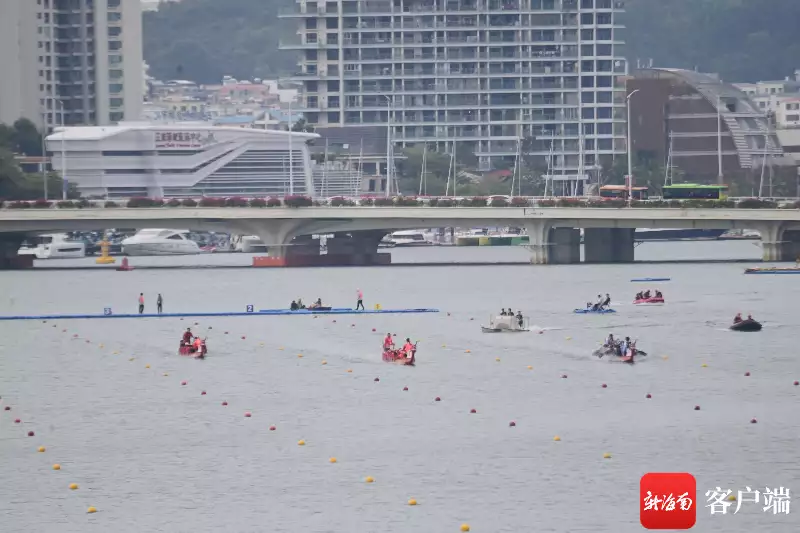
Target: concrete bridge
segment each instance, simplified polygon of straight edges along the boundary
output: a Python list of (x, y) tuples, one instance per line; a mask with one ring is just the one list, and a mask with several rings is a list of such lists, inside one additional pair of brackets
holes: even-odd
[(0, 209), (0, 255), (11, 258), (25, 234), (112, 228), (183, 228), (212, 231), (222, 231), (259, 236), (268, 248), (271, 263), (264, 266), (283, 265), (292, 255), (311, 255), (310, 236), (316, 234), (336, 234), (328, 243), (328, 254), (353, 257), (351, 264), (375, 264), (389, 256), (377, 252), (378, 241), (389, 231), (422, 228), (508, 226), (525, 228), (529, 236), (532, 264), (562, 264), (580, 262), (580, 228), (584, 229), (585, 261), (596, 263), (632, 262), (634, 255), (634, 229), (642, 228), (748, 229), (758, 231), (762, 236), (763, 259), (767, 261), (794, 260), (800, 253), (800, 209), (609, 208), (389, 207), (215, 208), (160, 207), (154, 208)]

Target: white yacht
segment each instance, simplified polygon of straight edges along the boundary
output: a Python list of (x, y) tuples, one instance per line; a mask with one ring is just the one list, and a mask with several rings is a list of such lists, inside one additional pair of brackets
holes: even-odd
[(79, 240), (70, 240), (66, 234), (45, 234), (34, 239), (35, 245), (24, 244), (18, 251), (18, 255), (35, 255), (37, 259), (79, 258), (85, 257), (86, 253), (86, 246), (84, 242)]
[(419, 230), (405, 230), (395, 232), (384, 238), (382, 242), (386, 243), (394, 247), (411, 247), (430, 246), (434, 244), (433, 237), (433, 233)]
[(122, 250), (124, 254), (132, 256), (177, 255), (185, 255), (198, 254), (202, 252), (198, 244), (190, 238), (190, 232), (186, 230), (164, 229), (145, 229), (139, 231), (133, 236), (122, 241)]

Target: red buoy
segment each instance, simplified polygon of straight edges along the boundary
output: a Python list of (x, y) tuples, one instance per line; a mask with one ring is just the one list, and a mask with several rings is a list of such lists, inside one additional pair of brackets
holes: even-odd
[(516, 425), (517, 424), (513, 421), (512, 421), (510, 422), (509, 423), (509, 427), (515, 427)]
[(471, 415), (472, 414), (476, 414), (477, 413), (476, 408), (475, 410), (474, 408), (470, 410)]
[(565, 374), (564, 374), (560, 377), (563, 379), (567, 379), (568, 376)]
[(602, 388), (607, 388), (607, 384), (603, 383), (602, 386)]
[(21, 420), (18, 418), (14, 420), (14, 423), (18, 424), (21, 423)]
[(251, 417), (251, 411), (250, 413), (249, 411), (244, 413), (244, 416), (248, 418)]
[(6, 411), (10, 411), (11, 409), (11, 407), (9, 406), (5, 406), (4, 410)]
[(28, 431), (27, 435), (30, 437), (36, 436), (35, 435), (34, 431)]
[(648, 393), (647, 395), (646, 393), (646, 398), (649, 399), (653, 398), (652, 397), (650, 393)]
[(695, 411), (699, 411), (700, 410), (700, 406), (699, 405), (695, 405), (694, 408)]
[(757, 423), (757, 419), (754, 418), (750, 420), (751, 424), (755, 424)]
[(206, 391), (201, 391), (201, 395), (206, 395)]
[(404, 386), (403, 389), (403, 391), (408, 391), (408, 387), (406, 386)]
[(181, 381), (181, 385), (183, 386), (187, 385), (187, 381)]
[(375, 378), (374, 379), (375, 382), (379, 382), (381, 380), (377, 377)]
[(750, 376), (750, 372), (748, 371), (749, 372), (745, 372), (744, 376), (748, 377)]
[(276, 426), (270, 426), (269, 429), (270, 431), (274, 431), (276, 430)]
[(244, 340), (246, 339), (246, 336), (241, 336), (241, 339)]
[(227, 406), (228, 404), (228, 402), (227, 401), (223, 401), (222, 404), (222, 406)]
[(437, 402), (441, 401), (441, 398), (437, 396), (435, 399), (436, 403)]

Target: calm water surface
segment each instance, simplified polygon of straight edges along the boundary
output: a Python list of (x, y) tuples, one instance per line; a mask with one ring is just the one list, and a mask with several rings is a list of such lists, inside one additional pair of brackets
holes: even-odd
[[(5, 272), (0, 274), (0, 314), (100, 312), (106, 306), (118, 313), (135, 310), (138, 292), (145, 292), (149, 310), (161, 291), (167, 312), (284, 307), (294, 298), (321, 299), (339, 307), (353, 305), (356, 288), (364, 290), (367, 306), (440, 308), (440, 314), (324, 317), (204, 318), (194, 329), (207, 334), (211, 355), (203, 362), (175, 356), (180, 330), (195, 323), (178, 319), (30, 322), (0, 322), (0, 403), (13, 411), (0, 411), (0, 532), (337, 532), (457, 532), (464, 522), (475, 532), (638, 532), (638, 479), (648, 471), (689, 471), (698, 479), (698, 532), (799, 531), (798, 513), (774, 516), (749, 503), (734, 516), (709, 516), (704, 493), (711, 488), (800, 487), (797, 446), (800, 430), (797, 349), (800, 276), (743, 276), (740, 264), (640, 265), (607, 266), (289, 269)], [(634, 366), (597, 361), (589, 354), (609, 332), (635, 337), (650, 355)], [(490, 335), (479, 332), (489, 314), (509, 305), (524, 311), (542, 334)], [(416, 369), (381, 363), (379, 345), (386, 330), (421, 340)], [(629, 303), (640, 286), (628, 280), (643, 276), (672, 277), (661, 287), (668, 302), (664, 307), (638, 308)], [(600, 292), (611, 292), (619, 312), (613, 316), (578, 316), (570, 311)], [(750, 312), (766, 324), (762, 333), (738, 334), (725, 330), (735, 311)], [(694, 244), (658, 246), (662, 256), (698, 256)], [(742, 256), (752, 243), (733, 243), (734, 248), (707, 248), (710, 254)]]

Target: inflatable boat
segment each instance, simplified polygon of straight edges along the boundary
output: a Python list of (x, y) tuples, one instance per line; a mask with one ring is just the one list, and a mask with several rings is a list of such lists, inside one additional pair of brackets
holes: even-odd
[(736, 331), (753, 332), (762, 330), (762, 324), (752, 319), (746, 319), (736, 323), (732, 324), (730, 327), (731, 330)]

